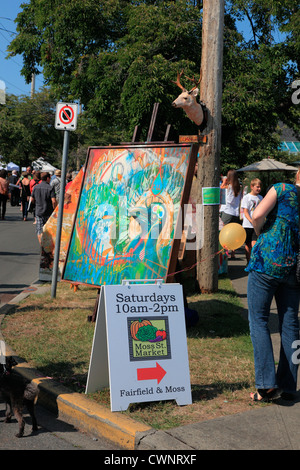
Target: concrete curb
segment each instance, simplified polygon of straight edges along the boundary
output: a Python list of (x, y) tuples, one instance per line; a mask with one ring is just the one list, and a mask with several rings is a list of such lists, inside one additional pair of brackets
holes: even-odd
[(103, 437), (117, 444), (122, 448), (133, 449), (138, 445), (138, 435), (152, 429), (119, 413), (113, 413), (104, 407), (94, 402), (84, 395), (72, 392), (64, 386), (56, 382), (51, 378), (43, 376), (37, 371), (24, 362), (19, 362), (15, 369), (20, 375), (38, 386), (39, 392), (38, 403), (50, 411), (62, 420), (72, 424), (76, 429), (87, 432), (92, 435), (100, 438)]
[[(40, 372), (33, 368), (21, 358), (16, 355), (9, 345), (6, 344), (6, 354), (14, 356), (19, 364), (14, 368), (21, 376), (37, 385), (39, 392), (38, 403), (53, 413), (57, 417), (66, 422), (73, 425), (76, 429), (87, 432), (95, 437), (107, 439), (115, 443), (122, 448), (132, 450), (139, 448), (141, 439), (149, 433), (155, 433), (155, 430), (148, 426), (138, 422), (117, 412), (113, 412), (89, 399), (86, 395), (72, 392), (64, 386), (56, 382), (50, 377), (43, 376)], [(7, 304), (0, 307), (0, 326), (3, 319), (15, 305), (34, 292), (29, 289), (17, 296)], [(49, 286), (40, 286), (33, 285), (35, 295), (43, 293), (49, 290)], [(0, 332), (0, 339), (4, 339)]]

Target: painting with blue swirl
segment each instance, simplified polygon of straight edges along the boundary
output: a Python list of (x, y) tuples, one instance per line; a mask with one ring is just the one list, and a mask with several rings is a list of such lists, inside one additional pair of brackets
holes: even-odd
[(174, 242), (175, 236), (181, 238), (177, 225), (181, 223), (181, 206), (187, 203), (193, 173), (197, 156), (198, 144), (146, 144), (121, 147), (90, 147), (88, 152), (82, 184), (65, 263), (61, 280), (96, 286), (107, 284), (121, 284), (123, 280), (149, 280), (162, 279), (168, 282), (170, 274), (170, 259), (177, 256)]

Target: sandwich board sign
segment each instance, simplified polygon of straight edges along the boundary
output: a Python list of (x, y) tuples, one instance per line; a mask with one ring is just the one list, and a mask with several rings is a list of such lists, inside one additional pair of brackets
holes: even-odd
[(111, 411), (125, 411), (131, 403), (168, 400), (175, 399), (178, 405), (192, 404), (190, 381), (182, 288), (180, 284), (163, 283), (159, 282), (155, 284), (133, 284), (129, 281), (124, 281), (123, 285), (103, 285), (101, 289), (88, 376), (86, 388), (86, 393), (92, 393), (98, 390), (109, 387), (110, 391)]
[(76, 130), (77, 126), (77, 122), (78, 106), (76, 103), (65, 103), (59, 102), (56, 106), (55, 124), (55, 128), (61, 130)]

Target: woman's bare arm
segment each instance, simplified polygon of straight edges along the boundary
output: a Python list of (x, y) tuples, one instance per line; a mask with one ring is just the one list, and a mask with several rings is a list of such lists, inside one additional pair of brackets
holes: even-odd
[(277, 195), (276, 191), (274, 187), (272, 187), (254, 211), (252, 217), (252, 223), (255, 231), (258, 236), (265, 222), (266, 217), (271, 211), (275, 207), (277, 200)]

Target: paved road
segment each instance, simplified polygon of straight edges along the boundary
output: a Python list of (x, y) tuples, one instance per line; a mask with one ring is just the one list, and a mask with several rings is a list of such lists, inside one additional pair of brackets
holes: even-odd
[(0, 402), (0, 451), (3, 450), (99, 450), (104, 451), (119, 450), (115, 443), (111, 443), (101, 438), (101, 440), (77, 431), (74, 427), (55, 418), (55, 416), (40, 406), (36, 406), (36, 415), (39, 428), (37, 432), (31, 433), (31, 419), (28, 414), (24, 413), (25, 423), (26, 421), (24, 436), (21, 438), (14, 437), (18, 430), (18, 424), (14, 417), (10, 423), (4, 423), (5, 407), (4, 403)]
[(7, 208), (6, 217), (4, 221), (0, 220), (0, 303), (6, 303), (27, 287), (34, 281), (38, 279), (40, 249), (36, 234), (32, 215), (29, 216), (29, 220), (25, 221), (22, 220), (22, 214), (19, 207), (11, 207), (9, 202)]
[[(19, 207), (11, 207), (8, 202), (5, 221), (0, 220), (0, 306), (8, 302), (38, 279), (40, 254), (40, 249), (35, 232), (32, 214), (27, 222), (23, 221)], [(40, 427), (38, 433), (31, 434), (31, 421), (29, 415), (25, 414), (26, 425), (24, 437), (20, 439), (15, 437), (19, 426), (14, 418), (10, 424), (4, 423), (5, 413), (5, 405), (0, 398), (0, 450), (98, 450), (118, 450), (117, 446), (103, 439), (94, 441), (93, 436), (89, 436), (77, 431), (74, 427), (62, 422), (42, 407), (37, 406), (37, 420)]]

